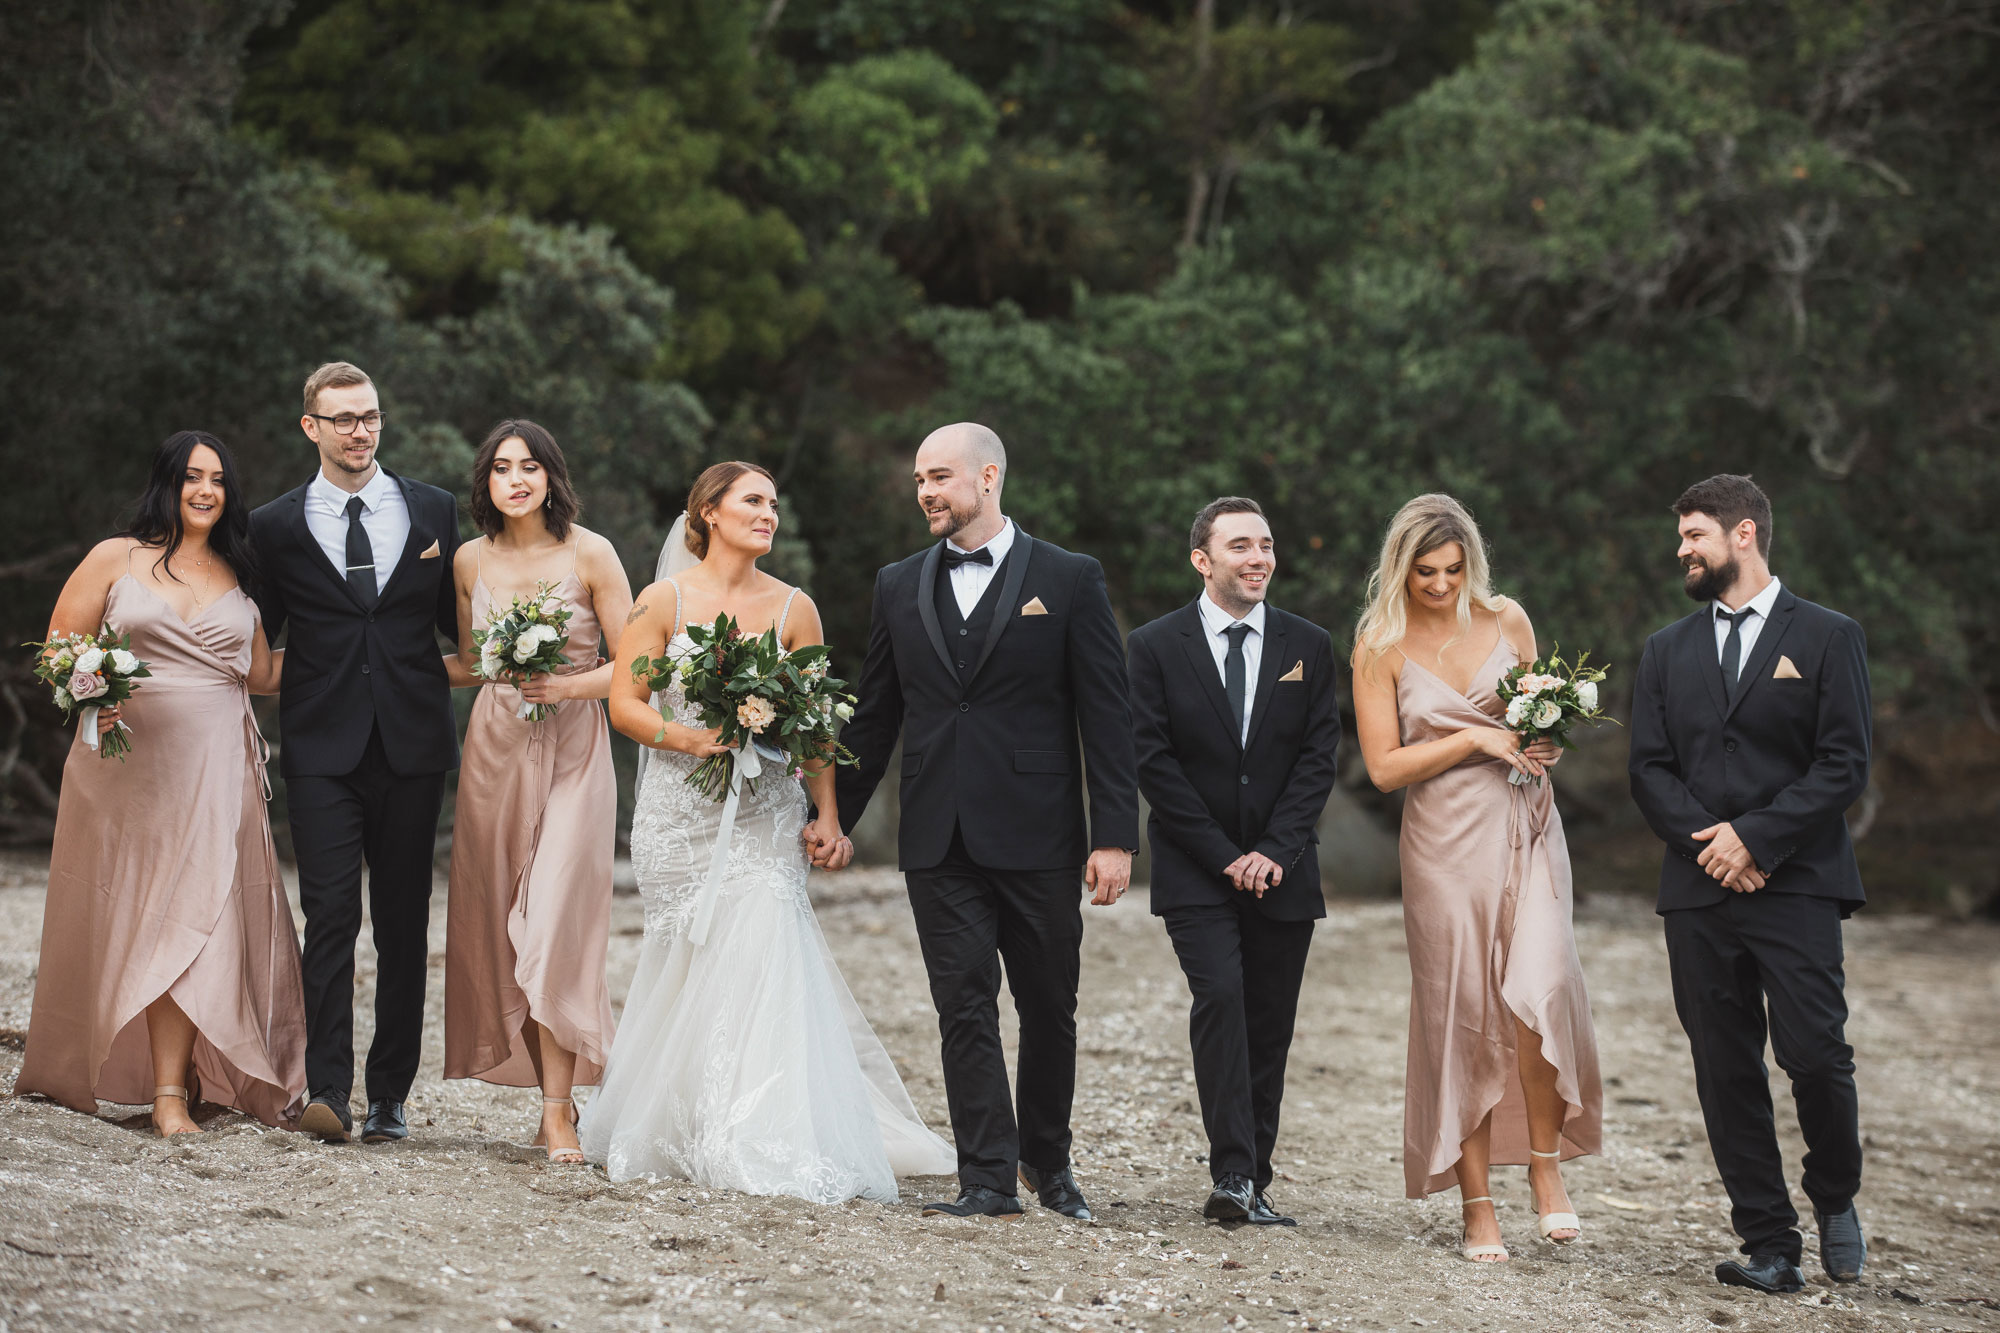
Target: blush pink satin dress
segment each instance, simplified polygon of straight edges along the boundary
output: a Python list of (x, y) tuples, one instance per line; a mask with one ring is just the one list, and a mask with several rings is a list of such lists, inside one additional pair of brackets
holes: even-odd
[[(481, 686), (469, 720), (457, 790), (447, 916), (445, 1011), (445, 1078), (471, 1078), (519, 1088), (539, 1082), (520, 1034), (530, 1017), (548, 1027), (562, 1047), (576, 1054), (575, 1085), (597, 1084), (615, 1031), (605, 972), (611, 903), (617, 798), (605, 708), (600, 700), (567, 700), (539, 723), (519, 719), (520, 692), (508, 684)], [(568, 671), (591, 670), (599, 657), (600, 623), (585, 588), (573, 571), (555, 589), (570, 605)], [(495, 605), (482, 577), (472, 588), (473, 621), (484, 625)]]
[[(1462, 1143), (1492, 1111), (1491, 1163), (1525, 1165), (1530, 1147), (1517, 1063), (1515, 1019), (1538, 1034), (1567, 1108), (1558, 1148), (1563, 1158), (1601, 1152), (1602, 1088), (1588, 1000), (1573, 933), (1570, 861), (1549, 777), (1539, 785), (1510, 786), (1510, 766), (1496, 758), (1462, 764), (1407, 789), (1400, 843), (1405, 928), (1412, 975), (1404, 1138), (1405, 1195), (1416, 1199), (1454, 1186)], [(1521, 658), (1502, 636), (1463, 694), (1415, 661), (1406, 659), (1396, 683), (1401, 742), (1418, 745), (1472, 727), (1502, 727), (1503, 710), (1494, 685)]]
[(94, 1112), (99, 1099), (119, 1104), (150, 1104), (155, 1084), (144, 1009), (163, 994), (170, 994), (198, 1030), (194, 1055), (202, 1100), (233, 1107), (271, 1126), (289, 1125), (303, 1108), (305, 1030), (298, 941), (276, 861), (265, 804), (265, 748), (250, 710), (246, 681), (258, 619), (255, 603), (239, 589), (228, 591), (187, 621), (129, 573), (110, 588), (105, 618), (152, 669), (122, 709), (133, 747), (122, 764), (74, 740), (63, 771), (33, 1009), (17, 1093), (41, 1093), (81, 1111)]

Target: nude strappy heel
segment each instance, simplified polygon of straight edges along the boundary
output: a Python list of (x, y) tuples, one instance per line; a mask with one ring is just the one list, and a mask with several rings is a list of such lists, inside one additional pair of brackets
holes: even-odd
[[(1504, 1245), (1471, 1245), (1467, 1244), (1462, 1246), (1462, 1255), (1467, 1261), (1484, 1262), (1490, 1257), (1497, 1261), (1507, 1261), (1511, 1256)], [(1493, 1203), (1492, 1196), (1479, 1196), (1461, 1200), (1461, 1208), (1482, 1202)]]
[[(549, 1161), (553, 1163), (579, 1165), (584, 1164), (585, 1158), (581, 1148), (561, 1148), (549, 1144), (546, 1148)], [(572, 1126), (578, 1125), (581, 1115), (575, 1106), (573, 1097), (557, 1098), (543, 1097), (544, 1106), (565, 1105), (570, 1108), (570, 1119)]]
[[(1539, 1215), (1538, 1224), (1541, 1238), (1554, 1244), (1570, 1244), (1580, 1236), (1580, 1220), (1575, 1212), (1553, 1212)], [(1537, 1158), (1560, 1160), (1560, 1150), (1545, 1152), (1530, 1149), (1530, 1155)], [(1578, 1234), (1566, 1237), (1556, 1237), (1550, 1233), (1560, 1230), (1567, 1230)]]
[[(152, 1098), (155, 1104), (163, 1097), (175, 1097), (183, 1100), (187, 1107), (191, 1119), (197, 1097), (188, 1088), (170, 1085), (162, 1085), (155, 1088)], [(201, 1132), (198, 1125), (194, 1130), (174, 1130), (174, 1134), (182, 1135)], [(167, 1132), (156, 1129), (161, 1137), (170, 1137)]]

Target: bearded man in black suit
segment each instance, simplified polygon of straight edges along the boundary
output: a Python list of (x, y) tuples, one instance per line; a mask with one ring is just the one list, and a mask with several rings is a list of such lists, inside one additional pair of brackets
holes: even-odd
[(1633, 798), (1666, 848), (1658, 887), (1677, 1011), (1689, 1038), (1707, 1132), (1747, 1260), (1718, 1265), (1719, 1282), (1772, 1293), (1800, 1290), (1802, 1243), (1776, 1136), (1763, 1051), (1766, 1039), (1789, 1076), (1806, 1147), (1803, 1185), (1818, 1218), (1822, 1267), (1835, 1282), (1858, 1280), (1867, 1253), (1854, 1202), (1863, 1167), (1852, 1049), (1845, 1039), (1842, 921), (1863, 904), (1864, 894), (1845, 813), (1868, 787), (1872, 718), (1865, 637), (1854, 620), (1793, 595), (1768, 570), (1773, 515), (1767, 496), (1746, 476), (1723, 474), (1691, 486), (1676, 502), (1686, 591), (1703, 608), (1649, 638), (1636, 677), (1629, 763)]
[[(853, 830), (902, 736), (899, 852), (940, 1024), (943, 1071), (959, 1161), (960, 1197), (924, 1206), (925, 1215), (1019, 1218), (1018, 1177), (1053, 1211), (1081, 1220), (1091, 1215), (1069, 1165), (1081, 935), (1080, 881), (1096, 905), (1111, 905), (1126, 891), (1138, 832), (1131, 725), (1121, 639), (1098, 561), (1033, 538), (1000, 511), (1007, 452), (987, 427), (962, 422), (931, 433), (918, 450), (914, 480), (935, 544), (879, 571), (875, 584), (870, 642), (857, 687), (859, 703), (841, 737), (859, 763), (839, 770), (836, 791), (842, 828)], [(996, 1009), (1002, 962), (1020, 1020), (1017, 1093), (1011, 1098)]]
[(1333, 787), (1341, 731), (1333, 644), (1326, 630), (1268, 604), (1267, 590), (1278, 563), (1273, 537), (1259, 505), (1247, 498), (1224, 496), (1199, 511), (1190, 532), (1190, 558), (1205, 587), (1195, 601), (1133, 632), (1128, 645), (1140, 789), (1148, 800), (1152, 911), (1163, 918), (1192, 993), (1190, 1034), (1213, 1187), (1203, 1214), (1217, 1221), (1291, 1225), (1267, 1200), (1287, 1059), (1314, 921), (1325, 915), (1314, 831)]

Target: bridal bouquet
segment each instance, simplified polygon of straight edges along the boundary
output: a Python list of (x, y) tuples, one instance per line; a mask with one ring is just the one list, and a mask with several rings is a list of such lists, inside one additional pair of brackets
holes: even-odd
[[(573, 613), (566, 603), (552, 596), (554, 583), (539, 582), (530, 598), (515, 597), (507, 607), (495, 611), (484, 628), (472, 633), (481, 654), (477, 674), (490, 681), (521, 681), (533, 675), (551, 673), (568, 664), (563, 652), (569, 643), (567, 627)], [(516, 715), (523, 720), (540, 721), (552, 714), (558, 705), (522, 702)]]
[(80, 634), (53, 637), (48, 642), (25, 645), (38, 650), (33, 674), (51, 686), (55, 704), (67, 715), (81, 712), (80, 731), (91, 748), (99, 749), (100, 757), (117, 757), (122, 762), (130, 748), (129, 727), (120, 721), (99, 740), (97, 725), (98, 709), (124, 703), (137, 687), (135, 681), (151, 676), (149, 664), (129, 652), (129, 635), (116, 635), (105, 625), (95, 636)]
[[(1558, 644), (1547, 658), (1513, 667), (1496, 683), (1496, 691), (1505, 708), (1505, 725), (1523, 735), (1523, 746), (1545, 738), (1566, 749), (1574, 749), (1567, 732), (1578, 723), (1596, 725), (1608, 719), (1599, 706), (1598, 686), (1608, 674), (1603, 669), (1587, 667), (1588, 652), (1571, 664), (1563, 661)], [(1530, 779), (1517, 770), (1510, 773), (1510, 782), (1518, 786), (1540, 778)]]
[[(780, 647), (774, 628), (754, 637), (743, 634), (732, 617), (721, 614), (711, 626), (689, 625), (686, 631), (693, 647), (679, 655), (640, 656), (631, 666), (634, 677), (656, 693), (676, 678), (688, 703), (698, 709), (702, 725), (720, 728), (719, 743), (740, 750), (747, 747), (780, 764), (787, 777), (796, 777), (806, 762), (829, 759), (838, 764), (854, 764), (854, 756), (837, 741), (838, 725), (851, 718), (855, 701), (843, 680), (829, 676), (829, 649), (822, 643), (787, 652)], [(706, 758), (686, 779), (711, 799), (722, 800), (729, 792), (733, 758), (727, 753)], [(756, 767), (742, 764), (749, 789)]]

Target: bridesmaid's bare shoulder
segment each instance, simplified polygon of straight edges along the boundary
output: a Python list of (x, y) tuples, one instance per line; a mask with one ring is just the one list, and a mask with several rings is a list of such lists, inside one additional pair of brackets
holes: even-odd
[(608, 579), (625, 580), (626, 576), (623, 563), (615, 547), (608, 538), (594, 531), (576, 525), (573, 530), (577, 546), (576, 561), (577, 569), (585, 582), (597, 587)]
[(1369, 643), (1357, 642), (1350, 661), (1352, 678), (1355, 683), (1393, 690), (1399, 679), (1405, 655), (1395, 646), (1377, 653)]
[(88, 581), (97, 582), (106, 589), (129, 571), (131, 555), (134, 551), (145, 549), (143, 543), (129, 536), (117, 536), (100, 541), (94, 545), (77, 567), (75, 574)]
[(1519, 602), (1502, 596), (1497, 614), (1499, 633), (1513, 648), (1522, 661), (1534, 661), (1538, 655), (1535, 633), (1529, 617)]

